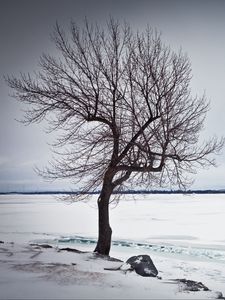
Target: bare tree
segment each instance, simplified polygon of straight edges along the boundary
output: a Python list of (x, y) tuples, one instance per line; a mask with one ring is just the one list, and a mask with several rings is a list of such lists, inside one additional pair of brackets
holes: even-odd
[(99, 232), (97, 245), (95, 251), (102, 254), (109, 254), (111, 242), (111, 230), (109, 222), (109, 203), (113, 191), (120, 191), (126, 182), (130, 185), (140, 185), (148, 187), (155, 185), (161, 186), (169, 184), (184, 187), (188, 182), (187, 173), (193, 173), (198, 166), (204, 167), (215, 164), (210, 154), (218, 152), (224, 144), (224, 140), (211, 139), (199, 145), (199, 137), (209, 105), (204, 97), (192, 97), (190, 90), (191, 68), (189, 60), (182, 52), (176, 53), (162, 43), (160, 34), (148, 27), (144, 32), (134, 32), (128, 24), (121, 24), (110, 18), (105, 28), (85, 22), (81, 29), (73, 22), (68, 35), (57, 23), (52, 37), (59, 52), (59, 56), (43, 55), (40, 60), (40, 71), (34, 75), (23, 75), (19, 78), (11, 77), (6, 78), (8, 85), (15, 90), (14, 96), (20, 101), (29, 105), (23, 121), (27, 124), (48, 120), (51, 130), (60, 130), (61, 134), (55, 144), (55, 151), (60, 156), (41, 174), (49, 178), (70, 178), (75, 182), (81, 182), (83, 193), (96, 190), (101, 186), (101, 191), (98, 199), (99, 221)]

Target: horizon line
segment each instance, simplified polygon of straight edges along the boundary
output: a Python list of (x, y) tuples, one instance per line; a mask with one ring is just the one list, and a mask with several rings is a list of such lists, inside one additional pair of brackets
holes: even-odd
[[(134, 190), (118, 191), (114, 191), (113, 194), (196, 194), (206, 194), (213, 193), (211, 194), (225, 193), (225, 188), (223, 189), (194, 189), (184, 190), (180, 189), (172, 190), (167, 189), (165, 190), (156, 190), (158, 189), (152, 190)], [(30, 191), (8, 191), (6, 192), (0, 191), (0, 195), (15, 194), (22, 194), (26, 195), (39, 194), (77, 194), (75, 195), (82, 194), (87, 194), (91, 195), (98, 194), (101, 192), (100, 190), (87, 192), (77, 191), (72, 191), (64, 190), (66, 191), (60, 190), (46, 190), (38, 191), (32, 190)]]

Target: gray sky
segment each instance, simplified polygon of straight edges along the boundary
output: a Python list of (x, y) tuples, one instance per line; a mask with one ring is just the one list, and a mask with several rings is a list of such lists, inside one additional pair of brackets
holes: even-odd
[[(8, 191), (17, 190), (21, 191), (50, 189), (66, 189), (71, 186), (66, 182), (48, 183), (34, 173), (33, 168), (36, 165), (40, 167), (46, 165), (51, 156), (50, 148), (48, 144), (54, 137), (43, 132), (43, 124), (37, 124), (26, 127), (14, 120), (22, 118), (21, 105), (9, 96), (10, 92), (3, 79), (2, 74), (17, 74), (35, 70), (40, 56), (44, 52), (51, 53), (55, 49), (49, 38), (56, 20), (66, 27), (72, 19), (80, 23), (85, 16), (93, 21), (103, 22), (110, 15), (128, 21), (137, 28), (142, 28), (147, 24), (158, 29), (162, 32), (162, 39), (175, 50), (181, 47), (188, 55), (191, 61), (193, 74), (192, 85), (193, 94), (201, 95), (204, 91), (211, 102), (211, 109), (208, 114), (203, 135), (206, 138), (213, 135), (225, 135), (225, 118), (224, 114), (225, 102), (225, 0), (219, 0), (163, 0), (148, 1), (138, 0), (115, 0), (111, 1), (83, 0), (76, 1), (62, 0), (45, 1), (19, 0), (0, 0), (1, 7), (0, 12), (0, 157), (0, 191)], [(225, 150), (217, 157), (218, 167), (198, 172), (193, 188), (225, 188)]]

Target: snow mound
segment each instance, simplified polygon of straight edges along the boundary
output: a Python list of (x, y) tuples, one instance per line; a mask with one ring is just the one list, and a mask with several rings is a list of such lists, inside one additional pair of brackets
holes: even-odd
[[(89, 252), (84, 252), (71, 248), (48, 247), (48, 244), (30, 244), (2, 243), (0, 249), (0, 299), (18, 298), (29, 299), (44, 299), (48, 298), (61, 299), (79, 299), (90, 298), (108, 299), (112, 298), (123, 299), (127, 298), (132, 299), (207, 299), (217, 299), (222, 297), (222, 293), (202, 289), (197, 292), (185, 289), (184, 282), (170, 282), (164, 279), (160, 280), (156, 278), (139, 276), (134, 272), (123, 272), (132, 268), (132, 259), (139, 267), (145, 258), (145, 256), (132, 258), (129, 263), (123, 264), (120, 260), (104, 256)], [(118, 270), (118, 272), (112, 272), (111, 269)]]

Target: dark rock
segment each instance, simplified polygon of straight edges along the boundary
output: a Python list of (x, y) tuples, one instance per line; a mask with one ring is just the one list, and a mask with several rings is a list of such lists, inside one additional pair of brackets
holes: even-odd
[(47, 244), (43, 244), (39, 245), (40, 247), (45, 249), (52, 248), (53, 248), (51, 245)]
[(5, 244), (3, 243), (5, 242), (0, 240), (0, 244)]
[(216, 299), (225, 299), (225, 298), (222, 293), (223, 292), (218, 292), (217, 290), (216, 295)]
[(202, 282), (197, 282), (192, 280), (182, 279), (175, 279), (176, 282), (184, 284), (184, 290), (189, 291), (209, 291), (209, 288), (205, 286)]
[(42, 244), (30, 243), (30, 246), (38, 247), (48, 249), (48, 248), (52, 248), (54, 247), (48, 244)]
[(112, 271), (116, 271), (121, 270), (121, 266), (117, 267), (105, 268), (103, 269), (105, 270)]
[(126, 263), (131, 265), (131, 266), (136, 272), (138, 274), (145, 277), (155, 277), (158, 275), (158, 271), (155, 266), (152, 260), (149, 255), (140, 255), (136, 256), (133, 256), (129, 258), (126, 262)]
[(67, 247), (65, 248), (60, 248), (59, 251), (66, 251), (70, 252), (79, 253), (77, 254), (85, 253), (85, 252), (78, 250), (74, 248)]

